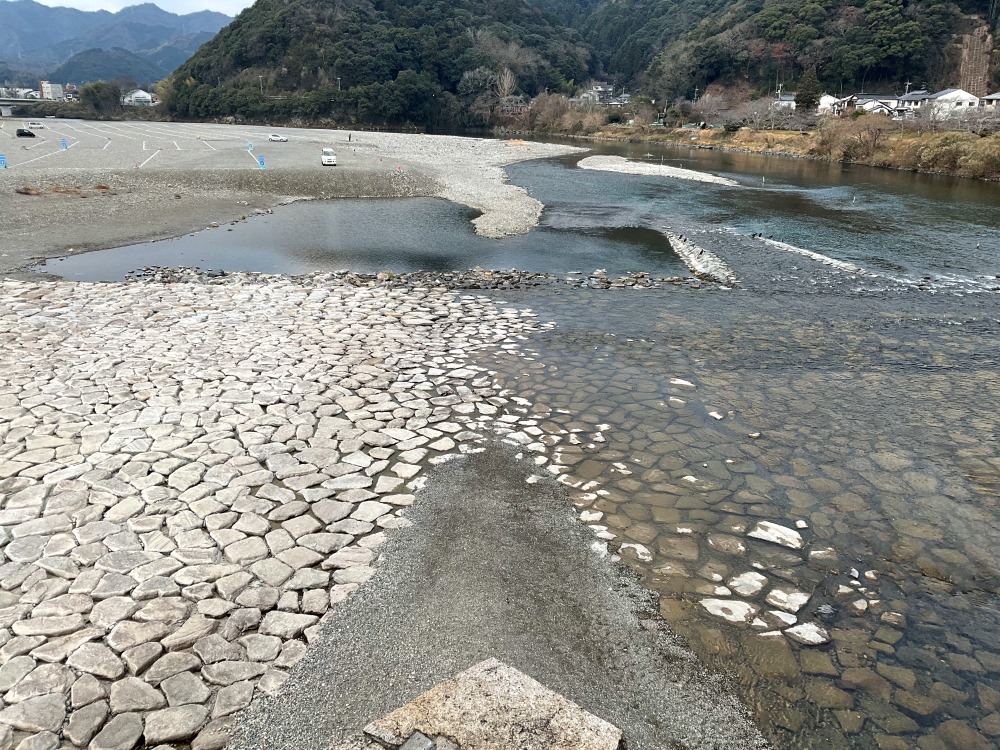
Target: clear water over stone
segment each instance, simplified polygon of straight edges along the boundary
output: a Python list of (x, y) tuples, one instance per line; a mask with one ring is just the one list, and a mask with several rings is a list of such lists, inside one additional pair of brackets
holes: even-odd
[(672, 289), (661, 291), (552, 289), (503, 293), (505, 303), (528, 306), (556, 327), (532, 334), (525, 359), (500, 351), (490, 361), (511, 394), (527, 399), (538, 422), (534, 449), (553, 460), (548, 468), (570, 487), (583, 519), (662, 596), (661, 610), (707, 662), (732, 675), (763, 728), (778, 748), (988, 748), (1000, 739), (1000, 570), (995, 553), (1000, 537), (997, 510), (1000, 486), (996, 415), (1000, 402), (996, 339), (1000, 309), (996, 295), (945, 298), (915, 291), (900, 295), (805, 295)]
[[(120, 278), (129, 270), (148, 264), (301, 271), (319, 262), (355, 270), (462, 269), (475, 265), (564, 271), (676, 269), (676, 260), (652, 233), (666, 225), (725, 257), (744, 282), (742, 289), (582, 290), (558, 287), (502, 293), (504, 302), (557, 323), (479, 360), (493, 369), (532, 423), (510, 423), (526, 452), (539, 455), (539, 470), (569, 484), (582, 521), (594, 527), (596, 549), (619, 553), (662, 598), (661, 610), (709, 664), (732, 676), (762, 726), (778, 748), (914, 748), (940, 750), (994, 747), (1000, 740), (1000, 613), (998, 412), (1000, 393), (997, 340), (1000, 296), (965, 292), (991, 290), (1000, 271), (1000, 196), (993, 185), (936, 177), (699, 151), (624, 145), (599, 150), (715, 171), (742, 183), (740, 188), (576, 170), (573, 158), (512, 166), (509, 175), (547, 205), (541, 227), (524, 238), (482, 242), (471, 233), (468, 212), (436, 201), (292, 206), (267, 219), (284, 228), (261, 251), (285, 253), (270, 266), (252, 267), (243, 227), (201, 233), (224, 249), (222, 261), (168, 252), (171, 242), (93, 254), (48, 265), (68, 278)], [(366, 255), (366, 234), (324, 224), (323, 211), (366, 211), (399, 208), (374, 249), (398, 249), (396, 256)], [(774, 250), (735, 234), (763, 233), (885, 274), (873, 281), (831, 271), (818, 263)], [(352, 260), (338, 255), (330, 237), (361, 242)], [(521, 259), (498, 262), (491, 248), (523, 248)], [(29, 537), (12, 542), (18, 555), (36, 556)], [(927, 275), (929, 291), (914, 288)]]

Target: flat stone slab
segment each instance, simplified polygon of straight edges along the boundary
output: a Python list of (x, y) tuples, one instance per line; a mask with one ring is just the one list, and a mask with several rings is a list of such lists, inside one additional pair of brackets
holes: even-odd
[(364, 732), (377, 741), (391, 748), (400, 748), (416, 731), (431, 737), (443, 736), (463, 750), (496, 750), (513, 747), (523, 750), (617, 750), (622, 742), (622, 731), (515, 669), (492, 658), (475, 665), (417, 697), (413, 701), (365, 727)]

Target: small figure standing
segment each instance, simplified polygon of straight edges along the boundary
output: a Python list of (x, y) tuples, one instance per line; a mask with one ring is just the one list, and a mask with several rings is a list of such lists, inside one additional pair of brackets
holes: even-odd
[(348, 141), (351, 142), (352, 134), (350, 133), (349, 132)]

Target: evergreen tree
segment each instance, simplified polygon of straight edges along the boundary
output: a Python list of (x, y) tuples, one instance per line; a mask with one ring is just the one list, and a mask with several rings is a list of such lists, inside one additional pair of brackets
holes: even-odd
[(804, 112), (811, 112), (815, 110), (819, 104), (820, 94), (820, 85), (815, 72), (813, 69), (808, 69), (799, 80), (798, 87), (795, 98), (796, 110)]

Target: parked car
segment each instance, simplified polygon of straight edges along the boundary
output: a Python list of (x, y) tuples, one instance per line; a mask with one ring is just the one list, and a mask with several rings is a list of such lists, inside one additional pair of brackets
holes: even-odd
[(36, 137), (35, 133), (25, 128), (17, 128), (16, 131), (16, 137), (23, 137), (32, 138)]
[(337, 160), (335, 151), (331, 148), (323, 148), (321, 154), (321, 166), (337, 166)]
[(286, 142), (288, 141), (287, 137), (277, 134), (270, 134), (267, 139), (270, 142)]
[(36, 121), (30, 121), (27, 126), (30, 129), (44, 129), (45, 125), (43, 123)]

